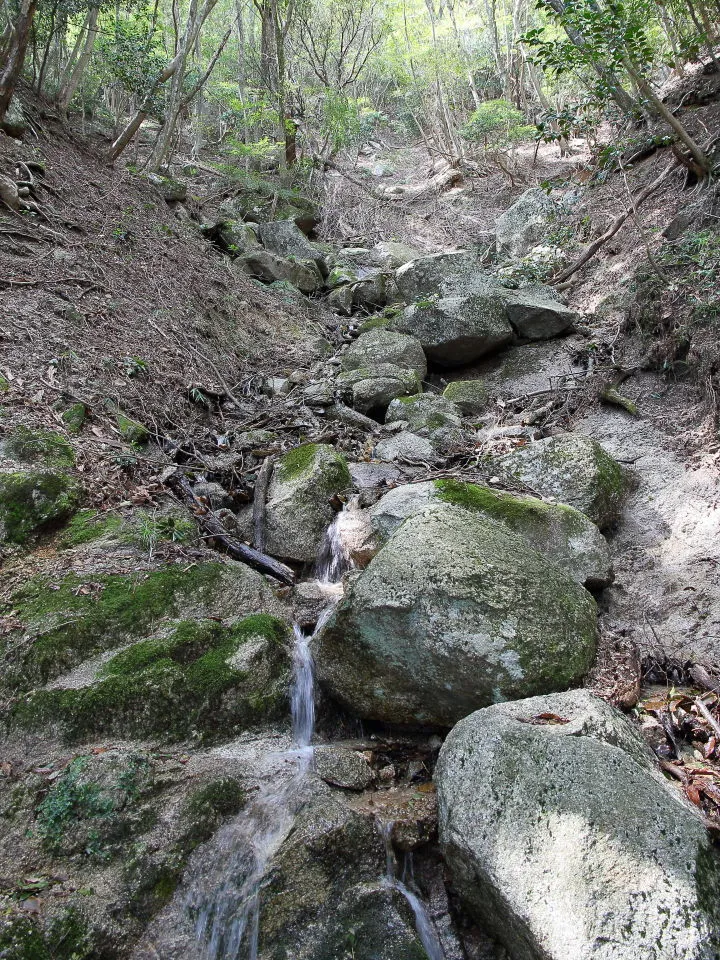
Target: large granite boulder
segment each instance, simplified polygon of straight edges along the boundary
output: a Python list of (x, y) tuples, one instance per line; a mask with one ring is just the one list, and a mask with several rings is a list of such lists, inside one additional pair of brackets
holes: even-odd
[(438, 504), (406, 520), (351, 586), (331, 618), (316, 636), (313, 644), (319, 681), (331, 695), (354, 714), (364, 718), (417, 727), (447, 727), (478, 707), (503, 700), (563, 689), (580, 682), (594, 659), (596, 639), (596, 608), (592, 597), (560, 568), (529, 547), (526, 540), (501, 525), (452, 504)]
[(515, 290), (505, 290), (503, 294), (508, 318), (518, 337), (524, 340), (544, 340), (553, 338), (569, 330), (577, 319), (577, 313), (562, 303), (550, 287), (538, 284)]
[(384, 495), (370, 510), (370, 523), (376, 551), (407, 518), (420, 512), (432, 503), (444, 502), (453, 504), (500, 523), (525, 539), (532, 548), (554, 563), (562, 567), (573, 580), (589, 588), (602, 588), (613, 581), (612, 563), (607, 542), (596, 526), (583, 514), (569, 506), (547, 503), (536, 498), (501, 492), (485, 486), (448, 479), (398, 486)]
[(501, 286), (498, 280), (484, 269), (475, 255), (467, 251), (458, 251), (430, 255), (413, 260), (399, 268), (395, 274), (395, 282), (399, 292), (404, 301), (409, 304), (421, 298), (432, 296), (445, 297), (459, 297)]
[(279, 220), (274, 222), (262, 223), (257, 227), (259, 238), (264, 248), (282, 258), (314, 262), (325, 277), (328, 272), (326, 263), (323, 255), (317, 247), (310, 242), (293, 220)]
[(461, 444), (467, 439), (463, 431), (462, 418), (458, 409), (449, 401), (440, 396), (430, 393), (425, 393), (407, 397), (400, 397), (392, 401), (387, 410), (385, 423), (405, 422), (409, 430), (420, 435), (429, 437), (440, 450), (447, 444)]
[(323, 279), (319, 269), (314, 260), (290, 260), (279, 256), (265, 249), (256, 249), (248, 252), (238, 257), (235, 261), (236, 268), (248, 275), (259, 279), (268, 284), (278, 281), (286, 281), (305, 294), (312, 294), (321, 288), (323, 284)]
[(380, 327), (376, 327), (361, 334), (343, 353), (341, 366), (343, 370), (353, 370), (382, 363), (389, 363), (404, 368), (415, 371), (421, 379), (425, 377), (428, 369), (423, 349), (416, 338)]
[(312, 561), (317, 558), (327, 529), (335, 515), (330, 501), (335, 496), (347, 493), (351, 487), (351, 480), (345, 459), (328, 444), (307, 444), (291, 451), (280, 458), (275, 465), (268, 491), (266, 514), (267, 551), (273, 555), (298, 561)]
[(502, 256), (518, 259), (524, 256), (535, 246), (543, 241), (551, 229), (557, 214), (557, 204), (540, 188), (534, 188), (524, 192), (517, 201), (496, 220), (496, 251)]
[(381, 271), (360, 279), (352, 285), (353, 301), (354, 308), (369, 313), (386, 306), (390, 300), (392, 288), (389, 276)]
[(429, 360), (438, 366), (446, 368), (466, 366), (483, 356), (499, 349), (513, 340), (513, 329), (507, 317), (503, 295), (492, 289), (485, 292), (464, 296), (449, 296), (436, 300), (419, 301), (407, 307), (393, 323), (394, 328), (411, 335), (419, 340)]
[(415, 248), (405, 243), (394, 241), (383, 241), (375, 245), (373, 249), (382, 259), (384, 266), (395, 269), (423, 256), (422, 252)]
[(514, 960), (713, 960), (720, 955), (720, 860), (698, 811), (658, 771), (653, 756), (631, 724), (613, 707), (581, 690), (490, 706), (465, 718), (451, 731), (440, 753), (435, 775), (438, 790), (440, 839), (455, 888), (467, 910), (504, 945)]
[(335, 380), (336, 388), (340, 396), (360, 412), (381, 418), (390, 402), (397, 397), (417, 393), (421, 388), (420, 378), (414, 370), (391, 363), (375, 363), (375, 364), (341, 372)]
[(214, 228), (213, 233), (222, 247), (230, 253), (239, 256), (258, 251), (261, 247), (257, 233), (257, 225), (229, 220), (222, 221)]
[(396, 462), (425, 465), (435, 463), (439, 456), (431, 440), (404, 429), (403, 431), (380, 440), (374, 448), (374, 456), (379, 460), (387, 462)]
[(569, 434), (538, 440), (518, 449), (498, 461), (500, 468), (541, 496), (565, 503), (584, 513), (602, 530), (617, 522), (627, 493), (631, 485), (631, 475), (605, 451), (598, 442), (581, 435)]

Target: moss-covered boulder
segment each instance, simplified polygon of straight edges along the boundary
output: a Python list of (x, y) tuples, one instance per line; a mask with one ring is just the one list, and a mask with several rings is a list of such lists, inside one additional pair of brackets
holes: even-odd
[(354, 308), (369, 313), (388, 304), (392, 298), (393, 285), (391, 276), (382, 272), (377, 272), (371, 275), (362, 278), (352, 285), (353, 301)]
[(466, 366), (483, 356), (498, 350), (513, 340), (513, 329), (507, 317), (504, 298), (493, 289), (467, 296), (450, 296), (437, 299), (419, 300), (406, 308), (400, 317), (393, 321), (393, 328), (418, 338), (430, 362), (444, 368)]
[(520, 481), (539, 495), (565, 503), (584, 513), (602, 530), (617, 522), (626, 496), (632, 485), (632, 478), (629, 472), (613, 459), (598, 442), (585, 436), (572, 434), (546, 438), (527, 445), (500, 459), (497, 464), (510, 476)]
[(240, 256), (260, 249), (261, 245), (256, 232), (257, 226), (233, 220), (223, 221), (214, 228), (214, 235), (223, 248), (233, 255)]
[(72, 445), (60, 434), (54, 431), (31, 429), (20, 424), (0, 441), (0, 457), (24, 465), (41, 466), (45, 468), (71, 468), (76, 461)]
[(77, 481), (65, 472), (58, 470), (20, 470), (0, 473), (0, 543), (25, 544), (32, 534), (65, 521), (79, 507), (81, 488)]
[(0, 641), (0, 688), (10, 692), (27, 690), (59, 677), (96, 655), (156, 634), (162, 625), (178, 619), (217, 617), (233, 621), (260, 611), (279, 612), (280, 605), (262, 576), (241, 563), (204, 562), (192, 565), (172, 564), (158, 569), (122, 574), (70, 574), (60, 578), (55, 575), (38, 575), (29, 579), (6, 600), (2, 613), (13, 613), (12, 628)]
[(81, 402), (75, 402), (65, 409), (61, 415), (65, 427), (69, 434), (75, 435), (80, 433), (88, 415), (88, 410), (85, 404)]
[(69, 740), (85, 739), (92, 735), (149, 736), (171, 739), (198, 735), (210, 739), (231, 737), (248, 728), (286, 715), (291, 673), (290, 646), (287, 628), (281, 621), (266, 615), (253, 615), (228, 628), (215, 621), (187, 621), (173, 624), (164, 635), (136, 642), (105, 663), (88, 685), (63, 687), (61, 682), (49, 690), (38, 691), (18, 700), (11, 709), (10, 724), (40, 730), (49, 725), (58, 725)]
[(470, 380), (468, 381), (456, 381), (448, 384), (443, 393), (443, 397), (456, 405), (464, 416), (470, 418), (479, 417), (486, 411), (489, 401), (488, 389), (482, 380)]
[(147, 176), (148, 181), (159, 191), (163, 198), (167, 203), (178, 202), (184, 202), (187, 198), (187, 184), (175, 178), (154, 173), (149, 173)]
[(462, 418), (459, 410), (452, 402), (441, 396), (430, 393), (422, 393), (411, 396), (397, 398), (389, 405), (385, 419), (386, 424), (406, 420), (409, 430), (422, 434), (424, 430), (429, 435), (458, 431), (462, 425)]
[(341, 398), (353, 406), (356, 410), (382, 419), (390, 402), (397, 397), (415, 394), (421, 389), (421, 382), (417, 373), (413, 370), (390, 363), (376, 363), (340, 373), (335, 382), (336, 388)]
[(471, 915), (518, 960), (681, 958), (688, 960), (710, 960), (720, 955), (720, 859), (700, 813), (659, 772), (655, 759), (636, 728), (621, 713), (586, 691), (579, 690), (489, 707), (463, 719), (450, 733), (442, 748), (434, 776), (438, 789), (440, 839), (456, 892)]
[(530, 548), (526, 540), (500, 524), (451, 504), (432, 505), (403, 523), (369, 565), (353, 582), (332, 617), (316, 636), (313, 645), (319, 680), (330, 695), (359, 717), (418, 727), (447, 727), (474, 710), (495, 702), (563, 689), (580, 683), (593, 661), (596, 643), (596, 608), (593, 598), (560, 567)]
[(373, 540), (378, 550), (407, 518), (420, 512), (430, 504), (441, 502), (451, 503), (502, 524), (525, 539), (532, 548), (554, 563), (560, 566), (577, 582), (593, 590), (608, 585), (613, 579), (612, 564), (608, 544), (596, 526), (583, 514), (569, 506), (547, 503), (536, 498), (502, 492), (485, 486), (448, 479), (403, 485), (388, 492), (370, 510), (370, 522)]
[(331, 501), (333, 497), (346, 494), (350, 489), (352, 483), (345, 458), (328, 445), (318, 444), (307, 444), (291, 451), (279, 459), (274, 468), (268, 492), (266, 513), (267, 551), (273, 555), (297, 561), (312, 561), (317, 558), (327, 529), (335, 516)]
[(418, 340), (413, 337), (378, 327), (361, 334), (343, 353), (341, 359), (341, 366), (343, 370), (349, 371), (382, 363), (393, 364), (399, 367), (415, 371), (420, 378), (424, 378), (427, 372), (427, 365), (424, 353)]
[(264, 248), (284, 259), (314, 262), (323, 276), (327, 276), (328, 271), (325, 259), (321, 251), (307, 239), (305, 235), (292, 220), (281, 220), (273, 222), (258, 224), (258, 236)]

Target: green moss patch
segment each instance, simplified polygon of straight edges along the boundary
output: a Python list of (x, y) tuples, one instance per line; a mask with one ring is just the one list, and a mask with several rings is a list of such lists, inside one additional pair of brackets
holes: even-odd
[(81, 431), (87, 417), (87, 407), (81, 401), (73, 404), (64, 411), (61, 417), (69, 434), (77, 434)]
[(191, 621), (178, 623), (167, 637), (144, 640), (117, 654), (105, 667), (98, 682), (80, 689), (58, 689), (39, 691), (17, 702), (12, 710), (11, 724), (32, 728), (56, 722), (71, 741), (92, 735), (157, 736), (172, 740), (196, 734), (211, 739), (230, 736), (261, 721), (281, 718), (286, 712), (290, 673), (286, 626), (280, 621), (263, 614), (250, 616), (233, 627), (224, 627), (216, 621)]
[(187, 569), (179, 565), (171, 565), (145, 573), (125, 575), (93, 575), (91, 583), (75, 574), (69, 575), (59, 582), (50, 582), (44, 577), (33, 577), (11, 596), (8, 606), (27, 627), (26, 636), (32, 638), (31, 644), (25, 639), (16, 645), (10, 636), (5, 656), (3, 685), (10, 689), (26, 689), (43, 683), (96, 654), (139, 636), (146, 635), (163, 619), (175, 616), (181, 604), (185, 609), (189, 603), (199, 604), (210, 601), (221, 587), (226, 567), (220, 563), (205, 563)]
[(318, 481), (323, 487), (336, 491), (351, 486), (351, 477), (344, 457), (328, 445), (316, 444), (307, 444), (290, 451), (282, 457), (278, 465), (278, 478), (280, 482), (289, 482), (308, 477), (316, 468), (318, 473)]
[(24, 464), (40, 464), (50, 467), (72, 467), (75, 462), (75, 456), (72, 447), (65, 438), (56, 432), (43, 430), (32, 430), (22, 425), (15, 428), (3, 443), (3, 455)]
[(15, 544), (24, 544), (31, 534), (48, 526), (62, 522), (79, 506), (80, 488), (78, 483), (66, 473), (53, 470), (29, 470), (0, 474), (0, 538)]
[(37, 921), (25, 916), (7, 916), (0, 919), (0, 957), (4, 960), (105, 960), (109, 960), (111, 953), (104, 951), (95, 943), (86, 919), (75, 909), (71, 908), (65, 911), (50, 924), (47, 930), (43, 930)]

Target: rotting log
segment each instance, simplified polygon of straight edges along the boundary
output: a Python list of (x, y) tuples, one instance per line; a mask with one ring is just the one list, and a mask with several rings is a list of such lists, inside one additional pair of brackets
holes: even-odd
[(263, 573), (268, 574), (285, 584), (291, 586), (295, 584), (296, 577), (292, 569), (279, 561), (247, 545), (227, 532), (217, 515), (203, 504), (195, 495), (187, 478), (177, 473), (167, 478), (166, 483), (177, 491), (185, 503), (193, 512), (202, 529), (215, 540), (234, 558)]

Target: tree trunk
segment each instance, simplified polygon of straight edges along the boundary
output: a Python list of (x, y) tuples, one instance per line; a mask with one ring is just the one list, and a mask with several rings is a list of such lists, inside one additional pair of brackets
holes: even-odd
[(87, 33), (83, 50), (73, 69), (71, 74), (64, 84), (58, 96), (58, 106), (62, 114), (66, 114), (70, 103), (80, 83), (92, 53), (96, 36), (98, 31), (97, 24), (99, 13), (99, 7), (93, 7), (89, 14)]
[(4, 66), (0, 70), (0, 123), (4, 119), (21, 73), (36, 8), (37, 0), (21, 0), (20, 10), (14, 24), (13, 34), (8, 42), (7, 55)]

